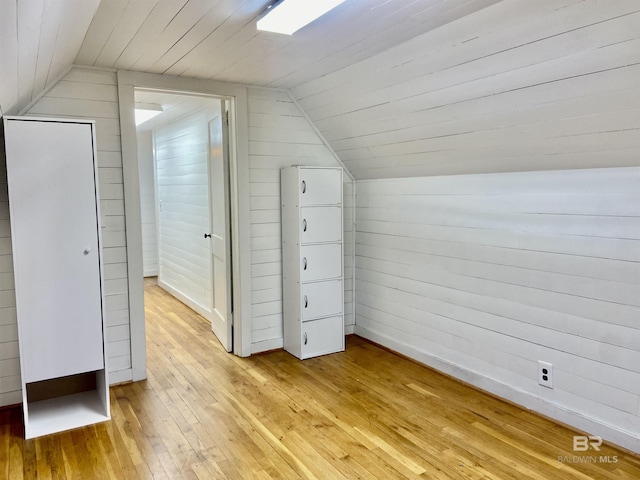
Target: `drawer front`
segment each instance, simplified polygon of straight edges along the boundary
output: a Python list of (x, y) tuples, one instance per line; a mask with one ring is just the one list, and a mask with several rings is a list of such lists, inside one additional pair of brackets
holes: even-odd
[(301, 243), (308, 243), (333, 242), (338, 242), (342, 240), (342, 232), (343, 228), (342, 219), (342, 211), (341, 207), (306, 207), (301, 209), (300, 223), (301, 235)]
[(336, 205), (342, 203), (342, 174), (341, 170), (333, 169), (301, 169), (299, 191), (300, 205), (304, 206), (309, 205)]
[(331, 280), (329, 281), (302, 284), (301, 307), (303, 321), (311, 319), (333, 315), (343, 312), (343, 285), (342, 280)]
[(344, 350), (344, 329), (342, 316), (336, 316), (302, 323), (302, 346), (301, 350), (303, 359), (336, 352)]
[(342, 247), (340, 243), (334, 244), (310, 245), (301, 247), (300, 268), (300, 277), (302, 282), (312, 281), (342, 277)]

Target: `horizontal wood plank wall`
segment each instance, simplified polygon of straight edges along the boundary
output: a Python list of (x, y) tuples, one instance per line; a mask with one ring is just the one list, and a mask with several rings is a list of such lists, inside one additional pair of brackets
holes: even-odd
[(356, 179), (604, 167), (637, 166), (640, 146), (640, 89), (636, 88), (640, 74), (640, 6), (636, 0), (605, 1), (546, 0), (542, 2), (500, 2), (417, 37), (370, 58), (293, 88), (292, 94)]
[(12, 257), (12, 248), (9, 215), (8, 192), (3, 128), (0, 127), (0, 406), (18, 403), (22, 401), (17, 327), (15, 292)]
[[(319, 166), (338, 166), (336, 159), (286, 92), (270, 89), (248, 88), (251, 207), (252, 291), (252, 352), (257, 352), (282, 347), (282, 285), (280, 195), (280, 169), (285, 166), (296, 165)], [(345, 323), (347, 331), (353, 331), (352, 303), (353, 279), (352, 245), (353, 231), (353, 204), (352, 200), (353, 186), (345, 174), (344, 194), (345, 244)]]
[[(29, 110), (28, 115), (37, 116), (90, 119), (96, 120), (96, 128), (103, 249), (108, 350), (108, 365), (111, 383), (124, 381), (131, 378), (131, 364), (129, 322), (123, 187), (116, 74), (112, 72), (74, 68)], [(19, 361), (15, 310), (15, 298), (8, 211), (8, 202), (4, 158), (2, 158), (0, 181), (0, 406), (21, 402)]]
[(220, 112), (210, 108), (189, 115), (154, 131), (159, 210), (158, 230), (159, 272), (158, 280), (161, 285), (167, 287), (193, 308), (210, 319), (212, 300), (210, 240), (203, 237), (205, 233), (210, 233), (208, 158), (208, 121)]
[(143, 263), (143, 273), (145, 277), (158, 275), (158, 254), (156, 220), (156, 204), (154, 164), (153, 155), (153, 137), (151, 131), (138, 131), (138, 154), (141, 204)]
[[(640, 452), (640, 167), (435, 177), (357, 181), (356, 282), (356, 333), (400, 351), (486, 389)], [(537, 384), (538, 360), (553, 363), (554, 390)]]

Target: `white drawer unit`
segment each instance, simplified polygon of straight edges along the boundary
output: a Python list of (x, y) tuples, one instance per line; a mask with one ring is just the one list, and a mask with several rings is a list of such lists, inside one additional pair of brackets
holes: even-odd
[(342, 170), (337, 168), (307, 167), (295, 166), (282, 169), (281, 178), (283, 262), (284, 349), (301, 359), (343, 351), (344, 347), (343, 222), (342, 203)]
[(26, 439), (108, 420), (110, 415), (105, 346), (104, 302), (96, 156), (95, 151), (95, 123), (91, 121), (12, 117), (3, 117), (16, 298), (16, 305)]

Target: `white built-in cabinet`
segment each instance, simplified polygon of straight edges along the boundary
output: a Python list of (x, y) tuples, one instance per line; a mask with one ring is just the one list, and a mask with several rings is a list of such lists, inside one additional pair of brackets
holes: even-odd
[(283, 269), (284, 349), (301, 359), (342, 351), (345, 347), (344, 325), (343, 250), (343, 214), (342, 169), (294, 166), (281, 169)]
[(110, 414), (106, 365), (104, 307), (95, 138), (95, 125), (92, 121), (13, 117), (4, 117), (4, 130), (19, 343), (25, 427), (25, 438), (31, 438), (109, 420)]

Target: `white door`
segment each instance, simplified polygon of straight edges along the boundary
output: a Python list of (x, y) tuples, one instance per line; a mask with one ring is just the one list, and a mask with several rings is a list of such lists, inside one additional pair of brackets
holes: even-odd
[(227, 351), (232, 352), (232, 311), (230, 221), (229, 178), (228, 131), (225, 102), (222, 101), (223, 106), (221, 114), (209, 122), (209, 142), (211, 217), (211, 230), (210, 235), (211, 247), (213, 287), (212, 330)]

